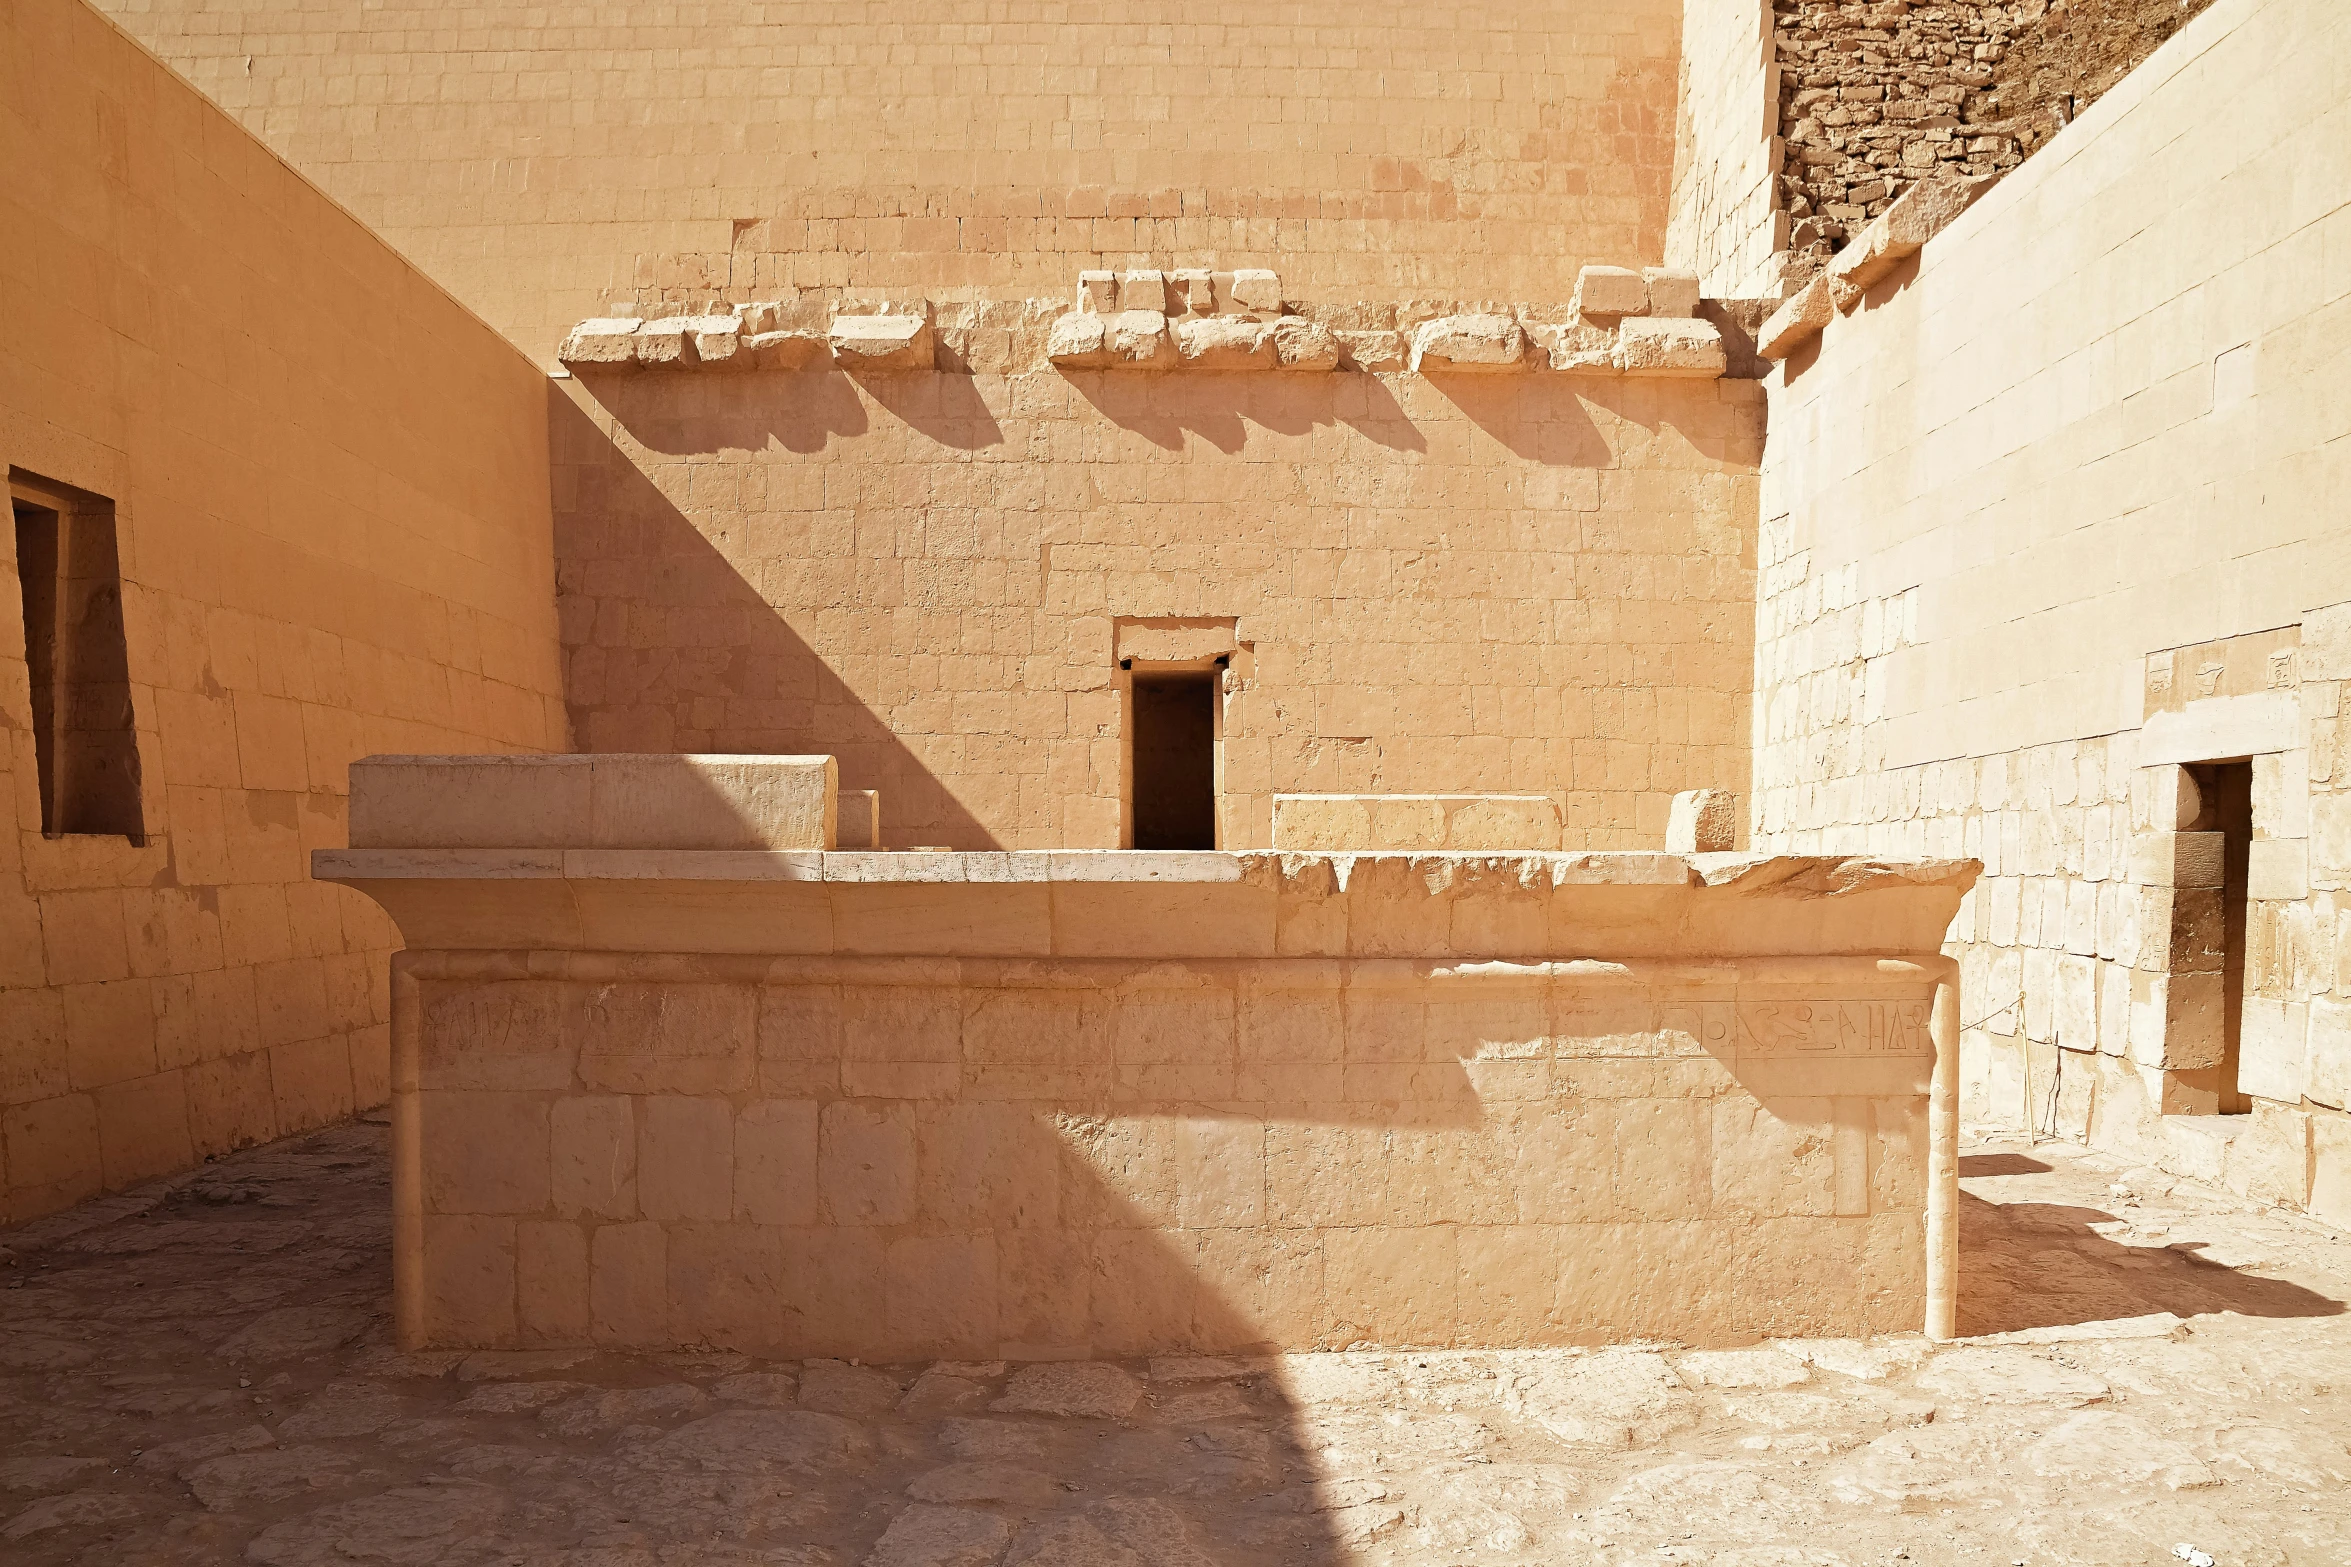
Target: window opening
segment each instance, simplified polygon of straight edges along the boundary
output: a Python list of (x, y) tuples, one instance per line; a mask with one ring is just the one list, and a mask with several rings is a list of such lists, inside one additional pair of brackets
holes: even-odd
[(140, 780), (122, 613), (120, 569), (113, 504), (104, 498), (11, 470), (10, 487), (34, 730), (42, 831), (45, 836), (113, 835), (144, 843)]
[(1148, 850), (1202, 850), (1215, 848), (1214, 703), (1220, 669), (1133, 674), (1130, 706), (1132, 746), (1132, 845)]

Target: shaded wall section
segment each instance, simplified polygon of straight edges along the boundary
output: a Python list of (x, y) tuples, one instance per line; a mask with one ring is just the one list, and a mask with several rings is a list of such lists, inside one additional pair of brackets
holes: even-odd
[(560, 749), (543, 380), (525, 359), (95, 12), (68, 0), (21, 0), (0, 19), (0, 315), (0, 458), (14, 472), (111, 500), (144, 834), (43, 836), (21, 585), (12, 546), (0, 578), (0, 1043), (0, 1221), (23, 1218), (241, 1145), (328, 1121), (386, 1095), (385, 961), (394, 930), (365, 899), (306, 879), (306, 851), (342, 842), (347, 763), (366, 752)]
[(938, 298), (1065, 295), (1083, 265), (1268, 266), (1316, 296), (1565, 298), (1580, 263), (1653, 264), (1661, 255), (1672, 147), (1679, 0), (1552, 0), (1480, 12), (1421, 4), (1375, 12), (1336, 0), (1274, 6), (1224, 0), (1175, 12), (1083, 12), (1036, 0), (935, 0), (887, 8), (822, 0), (653, 13), (630, 7), (549, 18), (541, 8), (499, 2), (453, 17), (440, 6), (149, 0), (108, 5), (129, 29), (517, 343), (547, 363), (562, 332), (611, 293), (643, 286), (916, 289)]
[[(1756, 749), (1756, 841), (1788, 850), (1973, 855), (1987, 866), (1953, 933), (1966, 967), (1970, 1112), (2042, 1126), (2338, 1217), (2351, 1213), (2351, 1006), (2343, 918), (2351, 882), (2351, 778), (2340, 745), (2341, 682), (2351, 675), (2351, 538), (2342, 525), (2351, 421), (2340, 369), (2351, 349), (2351, 15), (2307, 0), (2220, 0), (1781, 368), (1764, 471)], [(2224, 891), (2218, 848), (2201, 869), (2188, 839), (2222, 836), (2180, 792), (2181, 764), (2250, 757), (2255, 778), (2239, 1060), (2202, 1056), (2188, 991), (2220, 983), (2218, 912), (2200, 928), (2183, 893)], [(2225, 1116), (2193, 1077), (2226, 1064), (2252, 1111)]]

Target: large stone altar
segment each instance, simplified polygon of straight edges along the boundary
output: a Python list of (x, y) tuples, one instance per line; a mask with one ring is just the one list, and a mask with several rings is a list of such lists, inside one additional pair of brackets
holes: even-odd
[[(411, 1345), (709, 1344), (798, 1356), (1030, 1358), (1345, 1346), (1523, 1346), (1652, 1337), (1724, 1345), (1771, 1335), (1950, 1330), (1956, 981), (1937, 949), (1974, 866), (1716, 854), (844, 853), (815, 848), (634, 848), (584, 780), (601, 766), (621, 807), (672, 786), (738, 809), (751, 840), (822, 839), (828, 816), (778, 798), (831, 785), (825, 768), (730, 783), (675, 757), (366, 763), (354, 771), (353, 849), (318, 853), (314, 872), (379, 900), (408, 940), (393, 973), (398, 1308)], [(421, 782), (457, 831), (391, 801)], [(566, 767), (572, 815), (531, 804)]]

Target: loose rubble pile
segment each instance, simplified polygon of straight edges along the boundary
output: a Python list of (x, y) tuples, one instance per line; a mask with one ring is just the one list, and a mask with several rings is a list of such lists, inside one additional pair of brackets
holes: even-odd
[(2203, 1560), (2234, 1567), (2351, 1560), (2351, 1243), (2318, 1225), (2063, 1148), (1977, 1152), (1963, 1162), (1966, 1343), (1936, 1347), (1914, 1336), (1693, 1351), (1669, 1345), (1505, 1353), (1446, 1351), (1062, 1364), (758, 1362), (740, 1354), (399, 1353), (388, 1344), (388, 1205), (383, 1130), (358, 1125), (238, 1155), (197, 1174), (75, 1209), (6, 1236), (0, 1271), (0, 1553), (13, 1567), (373, 1563), (441, 1567), (1204, 1567), (1222, 1563), (1806, 1567), (2147, 1564)]
[[(1144, 269), (1082, 272), (1074, 307), (1052, 316), (1033, 359), (988, 364), (1001, 369), (1138, 370), (1472, 373), (1542, 369), (1583, 373), (1718, 378), (1730, 369), (1723, 334), (1702, 316), (1697, 277), (1684, 271), (1588, 266), (1566, 307), (1445, 304), (1308, 306), (1285, 301), (1272, 270)], [(562, 362), (580, 371), (650, 368), (919, 370), (978, 367), (952, 346), (942, 359), (938, 340), (969, 335), (962, 318), (1035, 317), (1038, 305), (938, 307), (926, 302), (831, 302), (812, 296), (787, 302), (712, 304), (671, 314), (602, 317), (579, 322), (558, 350)], [(943, 310), (958, 317), (958, 325), (939, 331)]]

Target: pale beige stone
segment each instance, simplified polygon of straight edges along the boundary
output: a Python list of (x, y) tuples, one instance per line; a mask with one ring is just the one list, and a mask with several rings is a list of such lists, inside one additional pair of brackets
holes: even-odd
[(1664, 844), (1668, 853), (1724, 852), (1733, 849), (1738, 828), (1736, 797), (1725, 790), (1684, 791), (1674, 796)]
[(1273, 326), (1240, 317), (1218, 316), (1202, 318), (1183, 318), (1175, 322), (1171, 332), (1178, 358), (1188, 367), (1223, 370), (1259, 370), (1272, 368), (1275, 362)]
[(1786, 299), (1767, 320), (1757, 335), (1757, 350), (1764, 358), (1775, 361), (1787, 359), (1802, 345), (1815, 339), (1833, 317), (1835, 310), (1829, 281), (1824, 275), (1815, 278)]
[(1719, 378), (1726, 369), (1727, 359), (1719, 330), (1712, 323), (1694, 319), (1628, 317), (1619, 323), (1613, 361), (1625, 374)]
[(1409, 368), (1423, 372), (1514, 370), (1523, 364), (1526, 336), (1517, 319), (1495, 313), (1441, 317), (1423, 323), (1412, 331)]
[(1617, 266), (1587, 265), (1579, 270), (1571, 302), (1574, 312), (1584, 319), (1603, 320), (1648, 314), (1652, 308), (1649, 286), (1641, 271)]
[(829, 343), (834, 361), (846, 369), (889, 370), (928, 370), (933, 363), (934, 337), (928, 314), (835, 315), (830, 328)]
[(635, 337), (643, 323), (637, 318), (591, 318), (580, 322), (572, 330), (558, 350), (558, 358), (567, 364), (634, 364), (636, 357)]
[(1649, 314), (1662, 317), (1694, 317), (1698, 315), (1701, 301), (1701, 280), (1695, 271), (1677, 268), (1645, 267), (1642, 271), (1650, 305)]

